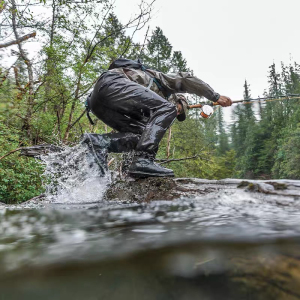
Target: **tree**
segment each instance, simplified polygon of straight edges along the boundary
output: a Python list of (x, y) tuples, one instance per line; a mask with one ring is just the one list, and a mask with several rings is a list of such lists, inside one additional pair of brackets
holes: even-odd
[(274, 96), (276, 97), (281, 95), (282, 94), (282, 90), (280, 74), (279, 75), (276, 71), (276, 66), (274, 62), (273, 64), (269, 66), (269, 73), (268, 77), (269, 87), (269, 96)]
[(145, 64), (164, 73), (170, 72), (171, 65), (171, 61), (172, 47), (168, 39), (163, 33), (162, 28), (157, 27), (152, 33), (151, 37), (147, 44), (145, 53), (142, 58)]
[(217, 148), (219, 155), (222, 155), (229, 151), (229, 147), (228, 138), (227, 134), (225, 130), (225, 126), (222, 108), (219, 108), (217, 112), (217, 116), (218, 132), (218, 146)]
[(173, 72), (177, 72), (181, 71), (184, 72), (188, 72), (191, 70), (187, 67), (187, 63), (186, 59), (184, 59), (182, 54), (181, 51), (174, 51), (172, 56), (171, 63), (171, 68)]

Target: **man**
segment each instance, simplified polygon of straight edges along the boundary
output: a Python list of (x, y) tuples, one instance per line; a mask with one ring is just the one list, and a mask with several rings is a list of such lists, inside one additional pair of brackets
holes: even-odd
[[(165, 176), (174, 176), (173, 171), (156, 164), (154, 160), (161, 140), (166, 131), (172, 124), (176, 118), (180, 121), (185, 121), (188, 104), (185, 97), (182, 93), (190, 93), (202, 96), (214, 102), (218, 102), (222, 106), (230, 106), (232, 103), (231, 99), (225, 96), (221, 96), (217, 93), (207, 84), (201, 80), (187, 72), (180, 72), (176, 74), (167, 74), (151, 69), (145, 68), (140, 61), (134, 61), (123, 59), (119, 59), (110, 66), (108, 71), (103, 73), (98, 80), (91, 95), (87, 101), (88, 108), (101, 120), (108, 125), (119, 132), (117, 139), (110, 135), (106, 135), (108, 147), (117, 149), (110, 151), (115, 152), (127, 151), (131, 149), (135, 151), (135, 155), (132, 163), (129, 169), (129, 175), (136, 177)], [(117, 142), (112, 146), (111, 140)], [(123, 143), (124, 147), (119, 145)]]

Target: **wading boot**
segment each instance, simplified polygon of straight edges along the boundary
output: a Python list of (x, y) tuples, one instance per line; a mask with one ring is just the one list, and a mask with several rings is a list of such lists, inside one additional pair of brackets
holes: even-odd
[(134, 158), (132, 163), (129, 169), (128, 174), (133, 177), (143, 178), (150, 177), (174, 177), (174, 175), (173, 170), (166, 168), (165, 168), (158, 164), (154, 162), (154, 157), (152, 157), (148, 155), (144, 155), (142, 156), (137, 156)]

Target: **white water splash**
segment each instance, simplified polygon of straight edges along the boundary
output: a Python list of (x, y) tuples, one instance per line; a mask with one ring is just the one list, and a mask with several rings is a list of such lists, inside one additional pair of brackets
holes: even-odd
[(51, 153), (48, 155), (41, 158), (46, 167), (44, 174), (46, 190), (46, 196), (48, 200), (54, 203), (84, 203), (97, 202), (102, 200), (103, 195), (110, 181), (109, 171), (102, 175), (101, 168), (91, 153), (86, 145), (81, 144), (73, 147), (65, 147), (63, 151), (58, 153)]

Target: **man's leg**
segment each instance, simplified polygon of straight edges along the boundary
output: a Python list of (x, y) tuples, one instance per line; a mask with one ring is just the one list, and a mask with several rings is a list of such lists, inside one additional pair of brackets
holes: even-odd
[(177, 112), (175, 105), (148, 89), (132, 81), (121, 75), (114, 73), (107, 73), (97, 82), (90, 100), (90, 107), (93, 113), (100, 119), (113, 128), (121, 132), (130, 132), (142, 134), (136, 149), (137, 151), (146, 152), (155, 156), (158, 149), (158, 145), (166, 131), (176, 118)]
[(140, 139), (140, 135), (128, 132), (129, 133), (119, 133), (97, 134), (87, 133), (83, 134), (81, 138), (81, 142), (86, 144), (90, 147), (93, 147), (95, 151), (101, 151), (102, 149), (106, 149), (108, 153), (118, 153), (129, 152), (135, 149)]
[(121, 75), (117, 74), (106, 73), (97, 83), (92, 94), (89, 105), (93, 113), (100, 119), (113, 128), (121, 132), (130, 132), (142, 134), (135, 149), (137, 154), (137, 158), (129, 170), (133, 175), (150, 176), (174, 176), (172, 170), (167, 169), (155, 164), (153, 161), (157, 152), (159, 143), (166, 131), (173, 122), (176, 117), (177, 113), (176, 107), (160, 96), (144, 87), (136, 83), (129, 80)]

